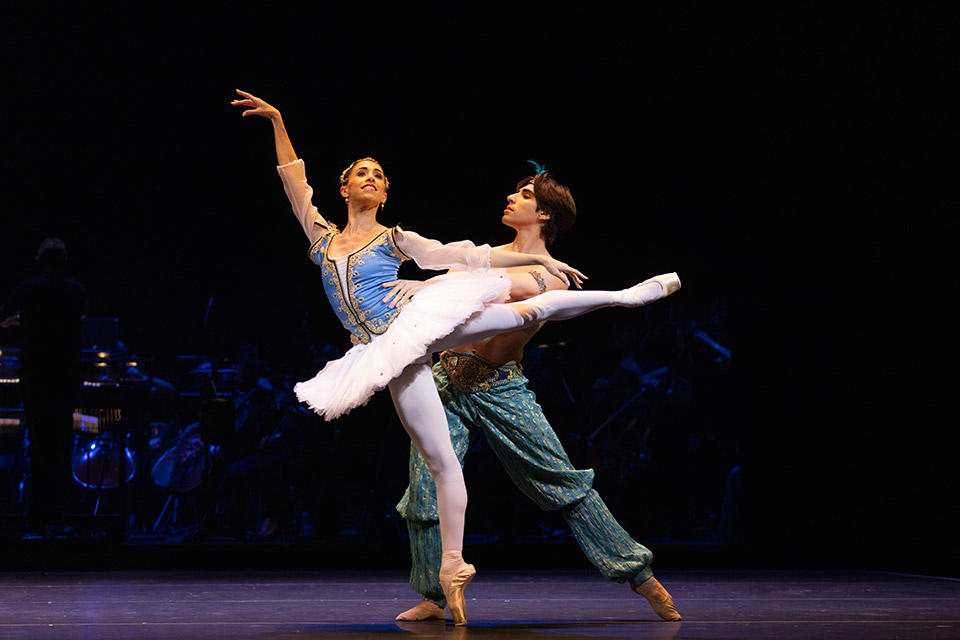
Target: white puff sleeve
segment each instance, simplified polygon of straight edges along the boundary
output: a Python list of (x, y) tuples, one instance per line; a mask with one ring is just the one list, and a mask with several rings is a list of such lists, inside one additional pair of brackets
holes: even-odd
[(278, 166), (277, 169), (283, 183), (285, 192), (300, 223), (312, 246), (325, 232), (329, 225), (312, 203), (313, 188), (306, 181), (304, 160), (298, 159), (290, 163)]
[(436, 240), (426, 238), (412, 231), (403, 231), (399, 226), (395, 228), (394, 238), (400, 250), (409, 257), (413, 259), (420, 268), (432, 270), (445, 270), (450, 269), (474, 271), (484, 271), (490, 269), (490, 252), (491, 248), (489, 244), (476, 246), (470, 240), (465, 240), (443, 244)]

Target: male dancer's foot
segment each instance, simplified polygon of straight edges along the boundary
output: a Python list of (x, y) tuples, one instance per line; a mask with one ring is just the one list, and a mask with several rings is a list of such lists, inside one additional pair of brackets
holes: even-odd
[(430, 600), (424, 599), (413, 607), (399, 614), (395, 619), (397, 621), (421, 621), (439, 619), (444, 619), (444, 609), (440, 607)]
[(675, 606), (672, 597), (655, 577), (650, 577), (639, 585), (631, 585), (632, 590), (638, 594), (646, 598), (655, 612), (664, 620), (671, 621), (677, 621), (681, 620), (681, 616)]

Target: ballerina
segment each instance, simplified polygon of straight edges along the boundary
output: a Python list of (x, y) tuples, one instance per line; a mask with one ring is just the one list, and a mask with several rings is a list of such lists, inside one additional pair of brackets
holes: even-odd
[[(430, 369), (430, 354), (546, 321), (572, 318), (608, 306), (639, 307), (678, 291), (681, 283), (675, 273), (657, 276), (623, 291), (549, 291), (521, 302), (501, 303), (509, 289), (509, 280), (502, 268), (537, 264), (565, 282), (580, 287), (585, 274), (547, 255), (519, 253), (464, 241), (442, 244), (396, 226), (387, 229), (375, 217), (386, 201), (389, 182), (380, 163), (369, 157), (352, 162), (340, 176), (340, 192), (347, 205), (348, 221), (342, 232), (322, 216), (312, 202), (313, 189), (307, 184), (304, 164), (295, 153), (281, 115), (275, 107), (249, 93), (237, 90), (240, 97), (231, 103), (246, 108), (241, 115), (264, 117), (272, 122), (278, 169), (285, 192), (310, 243), (309, 256), (321, 269), (325, 294), (343, 325), (360, 342), (339, 359), (329, 362), (315, 377), (294, 387), (299, 399), (330, 420), (366, 402), (374, 392), (388, 386), (399, 419), (423, 457), (436, 485), (442, 553), (439, 580), (455, 624), (467, 624), (464, 590), (477, 571), (462, 558), (462, 543), (467, 495), (459, 462), (450, 441), (446, 417)], [(400, 263), (411, 258), (421, 269), (460, 271), (436, 278), (405, 305), (391, 307), (383, 289), (394, 284)]]

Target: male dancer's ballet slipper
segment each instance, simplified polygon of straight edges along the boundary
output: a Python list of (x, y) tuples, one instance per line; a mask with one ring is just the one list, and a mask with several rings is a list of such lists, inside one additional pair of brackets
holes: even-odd
[(424, 599), (413, 607), (399, 614), (395, 619), (397, 621), (420, 621), (438, 619), (444, 619), (444, 609), (443, 609), (430, 600)]
[(407, 633), (406, 638), (420, 637), (434, 639), (442, 637), (445, 640), (462, 640), (466, 638), (469, 631), (468, 627), (464, 626), (450, 628), (446, 626), (445, 622), (439, 621), (431, 621), (411, 622), (399, 621), (395, 623), (395, 627)]
[(467, 624), (464, 590), (476, 573), (475, 566), (462, 562), (458, 565), (449, 569), (440, 568), (439, 581), (450, 610), (455, 625), (463, 625)]
[(675, 606), (672, 597), (655, 577), (650, 577), (639, 585), (631, 585), (633, 591), (647, 599), (653, 609), (663, 620), (672, 621), (677, 621), (681, 620), (681, 616)]
[(681, 283), (677, 273), (669, 273), (653, 277), (623, 291), (621, 302), (624, 306), (633, 307), (646, 305), (670, 295), (681, 288)]

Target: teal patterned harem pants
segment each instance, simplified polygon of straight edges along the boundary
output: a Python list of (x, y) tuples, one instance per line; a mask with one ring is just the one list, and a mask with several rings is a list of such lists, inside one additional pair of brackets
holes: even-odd
[[(631, 538), (617, 522), (593, 487), (593, 470), (576, 470), (536, 401), (535, 394), (526, 388), (527, 380), (515, 363), (496, 368), (496, 381), (476, 383), (466, 389), (456, 383), (440, 363), (433, 367), (434, 378), (446, 411), (453, 447), (462, 465), (470, 440), (467, 425), (483, 429), (488, 443), (517, 487), (544, 510), (559, 510), (586, 556), (606, 578), (619, 582), (629, 581), (636, 586), (651, 577), (652, 552)], [(409, 468), (410, 484), (396, 509), (407, 522), (412, 556), (411, 586), (418, 593), (442, 607), (446, 605), (438, 580), (441, 552), (435, 489), (430, 473), (417, 448), (411, 444)], [(463, 363), (465, 358), (487, 364), (474, 356), (455, 354)]]

